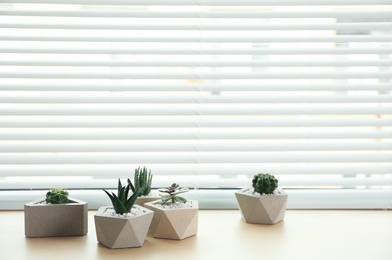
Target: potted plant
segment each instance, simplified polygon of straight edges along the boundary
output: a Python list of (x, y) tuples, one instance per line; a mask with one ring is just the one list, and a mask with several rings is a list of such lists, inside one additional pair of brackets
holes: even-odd
[(136, 200), (135, 204), (137, 204), (143, 206), (144, 204), (145, 203), (157, 200), (159, 199), (159, 195), (152, 192), (151, 184), (152, 182), (153, 175), (151, 174), (151, 170), (148, 170), (145, 166), (142, 168), (138, 167), (135, 171), (134, 178), (134, 187), (132, 184), (131, 187), (132, 191), (135, 192), (135, 190), (141, 189), (141, 187), (144, 187), (139, 196)]
[(150, 210), (134, 204), (144, 187), (138, 188), (129, 198), (128, 196), (132, 183), (128, 178), (128, 184), (123, 187), (119, 178), (118, 183), (117, 195), (104, 190), (104, 191), (109, 197), (113, 205), (100, 207), (96, 214), (94, 215), (97, 239), (100, 244), (112, 249), (117, 248), (142, 247), (150, 226), (152, 219), (154, 213)]
[(177, 195), (189, 191), (187, 188), (180, 188), (178, 184), (174, 183), (171, 186), (165, 189), (160, 189), (158, 190), (166, 195), (161, 196), (161, 200), (152, 202), (145, 203), (144, 206), (154, 211), (154, 215), (150, 230), (152, 237), (181, 240), (196, 235), (198, 226), (198, 202), (194, 200), (187, 200), (184, 198)]
[(46, 192), (46, 199), (39, 199), (25, 204), (24, 207), (25, 233), (26, 237), (42, 237), (65, 236), (81, 236), (86, 234), (88, 230), (88, 223), (87, 225), (88, 217), (88, 205), (86, 202), (72, 198), (70, 198), (68, 192), (60, 188), (56, 188)]
[(265, 173), (262, 173), (255, 175), (252, 181), (252, 188), (244, 189), (235, 193), (240, 210), (244, 219), (247, 223), (268, 224), (275, 224), (283, 220), (286, 208), (288, 196), (283, 190), (277, 189), (278, 185), (278, 180), (272, 175)]

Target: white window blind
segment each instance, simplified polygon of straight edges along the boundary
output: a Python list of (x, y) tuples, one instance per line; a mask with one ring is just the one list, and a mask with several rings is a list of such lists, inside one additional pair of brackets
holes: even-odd
[(70, 188), (73, 196), (88, 201), (92, 208), (109, 203), (100, 188), (116, 188), (116, 178), (132, 178), (135, 167), (146, 165), (154, 173), (153, 185), (156, 189), (175, 182), (192, 189), (188, 196), (198, 199), (202, 208), (236, 208), (234, 190), (250, 186), (253, 175), (262, 172), (273, 173), (289, 195), (289, 208), (392, 208), (392, 5), (390, 0), (88, 0), (2, 0), (0, 6), (0, 209), (22, 208), (24, 203), (43, 194), (44, 190), (54, 187)]

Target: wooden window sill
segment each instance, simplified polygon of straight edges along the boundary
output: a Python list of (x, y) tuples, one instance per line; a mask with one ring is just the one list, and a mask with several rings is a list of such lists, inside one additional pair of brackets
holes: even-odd
[(240, 212), (236, 210), (200, 210), (199, 215), (199, 228), (197, 236), (180, 241), (153, 238), (148, 236), (142, 248), (119, 249), (113, 250), (104, 247), (97, 243), (93, 216), (96, 211), (89, 211), (89, 230), (87, 236), (73, 237), (29, 238), (24, 237), (24, 216), (23, 211), (0, 211), (1, 230), (0, 241), (0, 259), (42, 259), (155, 259), (161, 260), (166, 259), (268, 259), (335, 260), (339, 259), (352, 260), (392, 260), (392, 211), (372, 210), (288, 210), (284, 221), (274, 225), (261, 225), (247, 224), (241, 219)]

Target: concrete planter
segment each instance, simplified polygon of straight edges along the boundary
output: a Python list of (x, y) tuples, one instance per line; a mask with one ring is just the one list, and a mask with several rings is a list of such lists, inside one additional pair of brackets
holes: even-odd
[(143, 246), (146, 237), (153, 217), (154, 212), (138, 205), (134, 205), (133, 208), (138, 208), (144, 212), (139, 215), (126, 217), (122, 216), (114, 216), (108, 215), (107, 210), (113, 208), (112, 206), (100, 207), (96, 214), (94, 215), (97, 239), (99, 243), (111, 249), (122, 248), (139, 247)]
[(180, 240), (193, 236), (197, 234), (198, 224), (198, 202), (191, 200), (192, 207), (188, 208), (179, 208), (175, 209), (163, 208), (156, 204), (157, 201), (144, 204), (145, 207), (151, 209), (154, 213), (154, 217), (151, 225), (150, 232), (154, 238), (162, 238)]
[(152, 193), (154, 192), (150, 193), (150, 195), (145, 196), (141, 196), (137, 198), (135, 204), (142, 206), (144, 206), (144, 204), (150, 202), (155, 201), (160, 199), (160, 196), (156, 193)]
[(70, 203), (62, 204), (46, 204), (44, 200), (37, 200), (24, 205), (25, 229), (25, 233), (26, 237), (45, 237), (68, 236), (81, 236), (86, 234), (88, 230), (88, 207), (87, 203), (73, 198), (69, 198)]
[(285, 213), (287, 202), (288, 196), (283, 190), (277, 189), (273, 195), (263, 195), (248, 193), (250, 191), (254, 189), (245, 189), (235, 193), (240, 210), (244, 219), (246, 223), (263, 224), (275, 224), (283, 220)]

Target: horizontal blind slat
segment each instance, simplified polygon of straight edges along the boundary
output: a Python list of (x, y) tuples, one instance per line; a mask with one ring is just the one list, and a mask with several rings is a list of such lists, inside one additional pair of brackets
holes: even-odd
[[(262, 169), (266, 172), (275, 172), (278, 176), (288, 175), (286, 176), (305, 175), (312, 176), (316, 179), (320, 175), (328, 175), (332, 173), (338, 175), (347, 176), (379, 174), (387, 175), (391, 172), (392, 166), (370, 163), (355, 164), (337, 163), (323, 163), (303, 165), (295, 163), (291, 163), (275, 165), (258, 163), (252, 164), (237, 164), (233, 163), (228, 165), (218, 164), (207, 164), (197, 163), (197, 167), (200, 173), (204, 175), (221, 175), (225, 178), (228, 175), (238, 176), (239, 175), (251, 177)], [(93, 181), (98, 181), (103, 178), (112, 178), (113, 172), (117, 172), (117, 176), (126, 178), (132, 175), (134, 168), (138, 167), (138, 164), (133, 165), (128, 163), (120, 165), (110, 164), (108, 165), (100, 164), (99, 167), (88, 165), (61, 165), (61, 168), (56, 165), (29, 165), (27, 167), (16, 165), (0, 165), (0, 177), (15, 176), (26, 176), (30, 177), (41, 176), (92, 176), (101, 177)], [(154, 174), (154, 178), (161, 177), (166, 178), (167, 175), (178, 176), (183, 176), (191, 178), (194, 173), (194, 165), (180, 164), (152, 164), (148, 166)], [(303, 179), (298, 178), (299, 182)]]
[(72, 130), (68, 129), (63, 131), (59, 130), (55, 133), (49, 130), (35, 130), (26, 134), (26, 131), (13, 129), (0, 131), (0, 138), (3, 140), (162, 140), (203, 139), (214, 139), (218, 140), (231, 139), (324, 139), (366, 139), (389, 138), (392, 136), (392, 130), (377, 130), (347, 129), (308, 129), (304, 130), (300, 129), (290, 129), (290, 132), (285, 129), (274, 129), (274, 131), (261, 129), (253, 130), (241, 129), (225, 129), (225, 131), (212, 129), (200, 130), (195, 125), (195, 129), (190, 129), (186, 130), (182, 129), (175, 130), (171, 129), (143, 129), (130, 131), (126, 129), (118, 130), (113, 129), (109, 130), (94, 130), (90, 129), (86, 130), (80, 129)]
[[(130, 128), (156, 127), (163, 128), (175, 127), (188, 128), (196, 127), (194, 118), (188, 118), (166, 117), (168, 116), (151, 118), (139, 117), (121, 117), (121, 119), (115, 118), (91, 117), (87, 118), (71, 117), (71, 118), (64, 116), (60, 118), (56, 117), (47, 118), (37, 117), (21, 118), (13, 115), (12, 118), (0, 116), (0, 127), (3, 128)], [(282, 120), (278, 118), (274, 119), (263, 118), (262, 120), (258, 120), (246, 118), (224, 119), (220, 118), (206, 118), (200, 117), (198, 120), (198, 126), (203, 127), (215, 127), (219, 128), (236, 127), (248, 127), (252, 128), (261, 127), (388, 127), (392, 126), (392, 119), (380, 118), (354, 119), (350, 118), (340, 119), (286, 119)], [(159, 130), (164, 132), (164, 129)]]
[[(282, 177), (279, 179), (286, 184), (280, 187), (290, 191), (290, 188), (300, 185), (307, 188), (315, 188), (322, 189), (320, 188), (338, 189), (343, 186), (347, 188), (354, 188), (357, 186), (380, 186), (385, 185), (385, 178), (320, 178), (315, 180), (307, 178), (303, 180), (300, 184), (297, 179)], [(184, 186), (192, 188), (197, 185), (197, 186), (207, 188), (215, 188), (223, 180), (197, 180), (196, 178), (193, 180), (183, 180), (181, 177), (178, 178)], [(85, 181), (81, 180), (83, 188), (92, 189), (97, 189), (102, 188), (107, 189), (109, 187), (115, 190), (111, 183), (116, 181), (112, 179), (107, 179), (103, 180), (93, 180)], [(250, 179), (243, 179), (225, 178), (225, 181), (230, 188), (241, 188), (248, 187), (252, 180)], [(30, 187), (33, 189), (49, 189), (55, 185), (55, 181), (48, 180), (44, 182), (31, 181)], [(69, 180), (63, 180), (63, 186), (73, 190), (82, 186), (77, 182)], [(18, 181), (10, 181), (11, 184), (18, 189), (26, 189), (25, 183)], [(167, 181), (155, 178), (156, 187), (162, 187), (167, 186)], [(0, 182), (0, 189), (7, 190), (7, 186)], [(69, 192), (73, 194), (72, 190)], [(232, 191), (233, 195), (234, 191)]]
[(362, 96), (299, 96), (292, 97), (270, 96), (262, 96), (258, 97), (254, 96), (235, 97), (225, 96), (209, 96), (201, 97), (197, 95), (187, 96), (169, 97), (165, 96), (161, 97), (139, 96), (135, 97), (115, 97), (111, 96), (97, 97), (92, 96), (86, 97), (75, 96), (69, 97), (54, 96), (44, 97), (27, 96), (25, 97), (6, 95), (8, 96), (0, 97), (0, 103), (21, 103), (60, 104), (80, 104), (95, 103), (116, 104), (142, 104), (146, 103), (153, 104), (199, 104), (200, 102), (204, 104), (212, 103), (217, 104), (244, 103), (248, 104), (253, 103), (284, 103), (288, 104), (297, 103), (316, 103), (320, 104), (325, 103), (381, 103), (392, 102), (392, 95)]
[(29, 141), (17, 142), (13, 141), (9, 142), (4, 142), (0, 147), (0, 153), (53, 153), (74, 152), (78, 153), (89, 152), (136, 152), (140, 151), (157, 152), (191, 152), (195, 151), (204, 152), (237, 152), (286, 151), (369, 151), (374, 150), (383, 151), (387, 151), (391, 150), (392, 142), (385, 142), (381, 143), (371, 142), (327, 142), (329, 143), (315, 141), (311, 143), (307, 142), (293, 142), (286, 144), (282, 144), (278, 142), (268, 142), (255, 140), (249, 141), (241, 141), (239, 142), (234, 139), (222, 141), (199, 141), (194, 140), (181, 140), (181, 143), (173, 143), (173, 140), (156, 140), (152, 143), (144, 140), (114, 142), (100, 141), (99, 143), (82, 141), (67, 141), (67, 143), (58, 141), (36, 142)]
[(119, 116), (134, 115), (142, 116), (161, 115), (184, 115), (182, 116), (191, 115), (276, 115), (370, 115), (391, 114), (391, 107), (373, 106), (369, 107), (359, 106), (339, 106), (337, 105), (331, 108), (330, 106), (316, 107), (309, 105), (306, 107), (300, 107), (292, 106), (288, 107), (256, 108), (245, 107), (240, 110), (237, 108), (181, 108), (168, 108), (164, 107), (160, 108), (138, 108), (115, 108), (109, 107), (105, 109), (103, 108), (97, 108), (93, 109), (80, 107), (80, 108), (71, 107), (57, 108), (15, 108), (11, 109), (5, 108), (0, 108), (0, 115), (16, 116), (17, 115), (27, 115), (31, 116), (36, 115), (55, 115), (59, 116), (66, 115), (90, 115), (94, 116), (109, 115)]
[(0, 59), (0, 66), (50, 66), (85, 67), (83, 66), (92, 67), (309, 67), (307, 66), (316, 67), (314, 66), (323, 67), (344, 67), (348, 66), (352, 67), (365, 66), (392, 66), (392, 60), (352, 60), (344, 61), (336, 60), (332, 61), (328, 60), (298, 61), (285, 60), (277, 61), (272, 60), (264, 61), (238, 61), (234, 60), (220, 61), (110, 61), (112, 60), (100, 61), (95, 60), (87, 61), (82, 61), (78, 60), (72, 61), (46, 60), (4, 60)]
[(29, 78), (60, 79), (321, 79), (328, 78), (332, 79), (367, 78), (391, 79), (391, 72), (311, 72), (313, 71), (305, 72), (251, 72), (223, 73), (215, 72), (210, 73), (200, 72), (187, 73), (183, 72), (173, 73), (174, 72), (148, 73), (136, 73), (118, 72), (100, 73), (98, 74), (94, 72), (14, 72), (8, 72), (0, 71), (0, 78)]
[(19, 3), (42, 4), (50, 4), (81, 5), (79, 4), (88, 5), (142, 5), (146, 6), (151, 5), (159, 5), (164, 6), (169, 5), (200, 6), (198, 5), (217, 6), (271, 6), (292, 5), (296, 6), (309, 5), (350, 5), (387, 5), (391, 2), (387, 0), (346, 0), (342, 1), (336, 0), (295, 0), (244, 0), (240, 1), (232, 0), (164, 0), (90, 0), (81, 2), (80, 0), (59, 0), (55, 1), (51, 0), (3, 0), (4, 3)]
[(4, 36), (0, 35), (0, 41), (16, 41), (20, 42), (25, 41), (29, 42), (34, 41), (42, 42), (46, 41), (51, 42), (75, 42), (79, 43), (84, 42), (142, 42), (165, 43), (190, 43), (188, 42), (204, 43), (208, 42), (217, 43), (259, 43), (282, 42), (287, 43), (310, 42), (329, 42), (336, 43), (359, 42), (392, 42), (392, 36), (362, 35), (356, 35), (346, 36), (342, 35), (336, 36), (320, 36), (316, 37), (310, 36), (298, 36), (294, 37), (290, 36), (286, 36), (272, 37), (274, 36), (264, 37), (216, 37), (203, 36), (197, 37), (139, 37), (117, 36), (108, 37), (106, 36), (95, 37), (91, 36), (14, 36)]
[(88, 82), (84, 83), (67, 84), (58, 81), (54, 81), (51, 83), (44, 83), (38, 84), (33, 82), (29, 79), (26, 83), (0, 83), (0, 91), (113, 91), (162, 91), (166, 92), (177, 91), (181, 92), (198, 91), (233, 91), (237, 92), (254, 91), (340, 91), (360, 91), (364, 90), (383, 91), (392, 91), (392, 84), (386, 83), (377, 83), (373, 84), (360, 82), (355, 84), (345, 83), (335, 83), (327, 84), (323, 83), (311, 84), (307, 83), (301, 84), (295, 83), (287, 84), (283, 83), (275, 84), (268, 83), (262, 84), (256, 84), (252, 83), (243, 85), (244, 84), (229, 84), (225, 83), (219, 84), (171, 84), (169, 85), (165, 83), (147, 84), (143, 83), (133, 84), (123, 84), (119, 83), (103, 84), (102, 83), (92, 84)]
[(39, 23), (4, 23), (0, 22), (0, 28), (29, 29), (56, 29), (61, 30), (61, 29), (84, 30), (152, 30), (156, 31), (163, 30), (202, 30), (206, 31), (213, 30), (219, 30), (223, 31), (232, 30), (309, 30), (358, 30), (362, 31), (367, 30), (388, 30), (392, 27), (392, 23), (384, 22), (377, 22), (365, 23), (361, 22), (355, 23), (340, 23), (322, 24), (324, 23), (302, 24), (298, 23), (294, 24), (250, 24), (244, 25), (235, 23), (222, 25), (198, 24), (189, 25), (185, 24), (171, 24), (167, 25), (157, 24), (150, 25), (142, 24), (132, 25), (134, 24), (101, 24), (97, 23), (93, 24), (63, 24), (57, 23), (53, 24)]
[(364, 48), (355, 47), (351, 48), (341, 47), (343, 48), (278, 48), (274, 47), (268, 48), (226, 48), (228, 47), (220, 48), (140, 48), (80, 48), (76, 47), (60, 48), (49, 47), (45, 48), (34, 48), (0, 47), (0, 53), (10, 53), (53, 54), (126, 54), (143, 55), (147, 54), (162, 55), (290, 55), (323, 54), (334, 54), (338, 55), (343, 54), (347, 55), (352, 54), (392, 54), (392, 48), (386, 47)]
[(82, 153), (76, 154), (59, 153), (55, 155), (47, 154), (31, 154), (27, 156), (24, 154), (0, 154), (0, 160), (4, 165), (9, 164), (108, 164), (138, 164), (143, 163), (147, 164), (162, 163), (194, 163), (196, 160), (201, 163), (234, 163), (233, 157), (236, 163), (300, 163), (333, 162), (358, 163), (369, 162), (390, 163), (392, 154), (366, 153), (324, 153), (300, 154), (285, 152), (274, 153), (260, 152), (221, 152), (217, 153), (209, 152), (177, 152), (155, 153), (151, 152), (125, 153), (115, 153), (111, 152), (110, 154), (95, 153), (87, 154)]
[(33, 11), (22, 10), (0, 10), (0, 16), (31, 16), (54, 17), (101, 17), (106, 18), (110, 17), (115, 18), (172, 18), (212, 18), (216, 19), (227, 18), (363, 18), (375, 18), (379, 19), (383, 18), (387, 19), (391, 17), (392, 11), (387, 10), (373, 11), (364, 10), (356, 11), (274, 11), (266, 12), (248, 11), (244, 12), (228, 11), (206, 11), (202, 13), (200, 12), (172, 12), (168, 11), (164, 12), (154, 11), (143, 12), (137, 11), (60, 11), (35, 10)]

